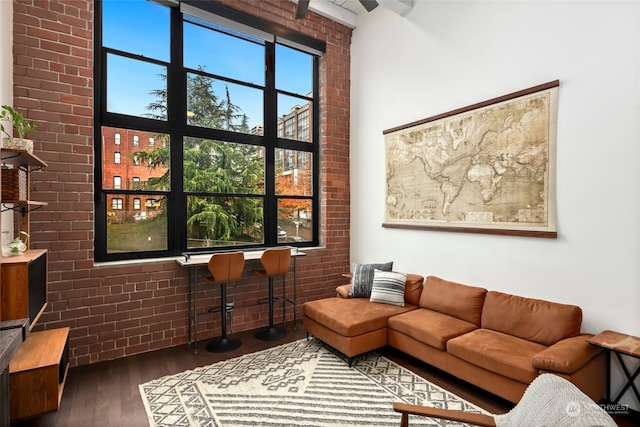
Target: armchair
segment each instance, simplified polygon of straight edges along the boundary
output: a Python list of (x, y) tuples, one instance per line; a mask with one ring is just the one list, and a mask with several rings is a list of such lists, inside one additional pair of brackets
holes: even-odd
[(409, 427), (409, 415), (415, 415), (464, 422), (469, 424), (488, 427), (528, 426), (605, 427), (616, 427), (616, 424), (607, 412), (606, 412), (573, 384), (562, 377), (552, 374), (541, 374), (529, 385), (519, 403), (510, 411), (505, 414), (495, 415), (486, 415), (394, 402), (393, 407), (395, 411), (402, 414), (400, 427)]

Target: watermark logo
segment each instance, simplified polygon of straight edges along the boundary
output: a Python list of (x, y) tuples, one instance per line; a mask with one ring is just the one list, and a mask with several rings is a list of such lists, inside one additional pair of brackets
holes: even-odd
[(568, 416), (572, 417), (576, 417), (580, 415), (581, 409), (580, 404), (577, 402), (571, 401), (566, 405), (565, 410)]
[(600, 407), (610, 415), (626, 415), (630, 414), (629, 404), (611, 403), (605, 404), (599, 404)]
[[(597, 404), (593, 403), (592, 405), (605, 411), (610, 415), (626, 415), (630, 414), (630, 404), (610, 403), (605, 403)], [(566, 414), (570, 417), (578, 417), (584, 409), (588, 412), (593, 409), (589, 404), (583, 405), (578, 402), (574, 401), (570, 401), (565, 407)]]

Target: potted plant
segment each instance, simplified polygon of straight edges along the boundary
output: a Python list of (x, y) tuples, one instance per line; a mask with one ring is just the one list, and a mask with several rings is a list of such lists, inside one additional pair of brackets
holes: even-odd
[(1, 122), (0, 123), (0, 131), (5, 134), (8, 138), (2, 138), (2, 147), (7, 148), (23, 148), (30, 152), (33, 152), (33, 141), (24, 138), (26, 133), (37, 128), (39, 124), (34, 122), (30, 122), (25, 119), (22, 114), (18, 112), (12, 107), (8, 105), (3, 105), (0, 111), (0, 121), (7, 121), (10, 122), (17, 135), (17, 139), (13, 137)]

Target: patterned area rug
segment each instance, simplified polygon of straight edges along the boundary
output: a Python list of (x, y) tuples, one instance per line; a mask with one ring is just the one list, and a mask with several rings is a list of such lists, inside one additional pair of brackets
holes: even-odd
[[(351, 426), (399, 426), (401, 416), (392, 410), (392, 401), (398, 401), (475, 412), (486, 412), (422, 378), (374, 352), (358, 357), (350, 369), (343, 355), (317, 340), (303, 340), (298, 341), (141, 384), (139, 388), (148, 416), (150, 426), (316, 426), (320, 427)], [(411, 426), (457, 426), (462, 424), (411, 416)]]

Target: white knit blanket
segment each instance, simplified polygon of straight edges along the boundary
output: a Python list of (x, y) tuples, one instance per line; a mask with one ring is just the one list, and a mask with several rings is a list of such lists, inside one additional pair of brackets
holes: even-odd
[(585, 394), (570, 382), (561, 377), (551, 374), (542, 374), (535, 379), (526, 390), (520, 402), (509, 413), (494, 416), (497, 427), (513, 427), (517, 426), (546, 427), (616, 427), (616, 424), (607, 412), (606, 412)]

